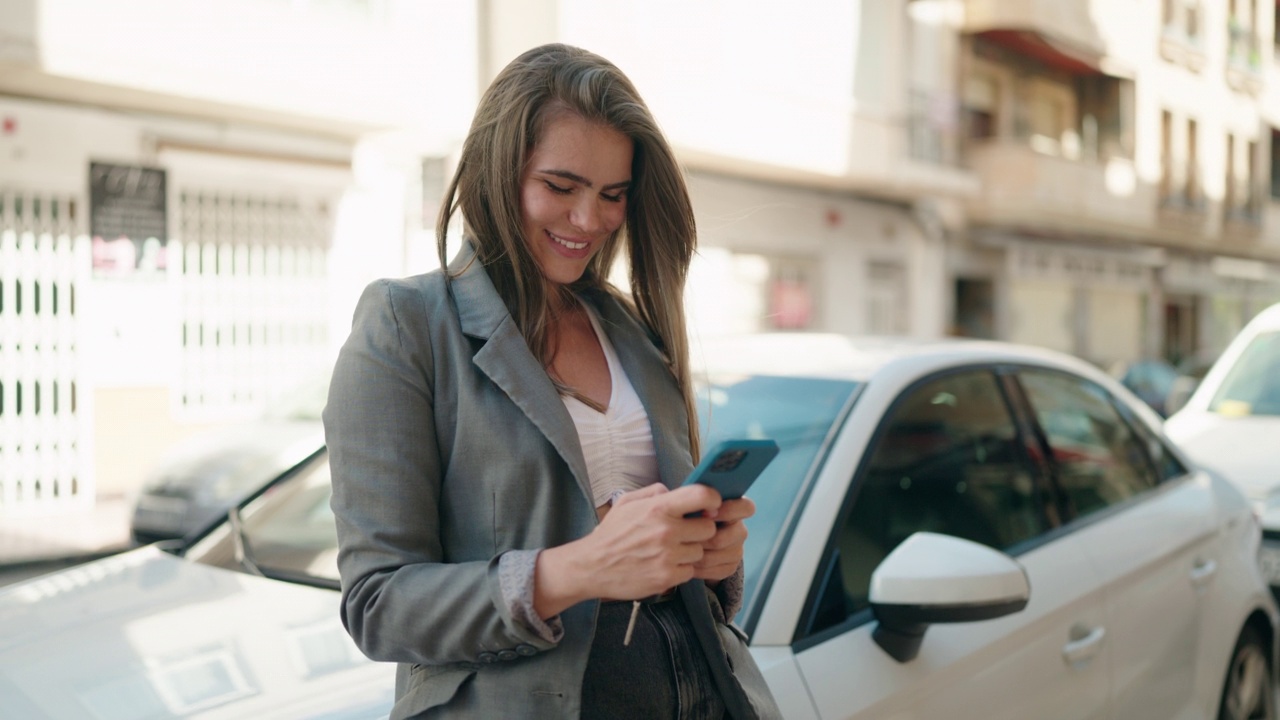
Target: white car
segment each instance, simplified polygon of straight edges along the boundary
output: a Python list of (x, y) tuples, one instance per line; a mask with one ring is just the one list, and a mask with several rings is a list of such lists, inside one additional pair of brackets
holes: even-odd
[[(758, 504), (746, 550), (747, 600), (738, 620), (787, 719), (1067, 719), (1274, 718), (1278, 611), (1255, 562), (1261, 534), (1250, 504), (1236, 488), (1196, 468), (1163, 440), (1155, 414), (1101, 371), (1063, 355), (995, 343), (850, 340), (833, 336), (787, 335), (745, 338), (701, 347), (706, 447), (726, 438), (773, 438), (782, 451), (748, 493)], [(391, 708), (392, 667), (363, 661), (337, 626), (335, 543), (325, 454), (320, 452), (241, 505), (241, 509), (178, 557), (150, 547), (0, 591), (0, 707), (35, 717), (380, 717)]]
[(1238, 485), (1253, 502), (1262, 518), (1264, 533), (1263, 549), (1260, 558), (1266, 578), (1280, 593), (1280, 303), (1263, 311), (1242, 329), (1214, 364), (1184, 407), (1166, 421), (1165, 433), (1200, 465), (1214, 470)]

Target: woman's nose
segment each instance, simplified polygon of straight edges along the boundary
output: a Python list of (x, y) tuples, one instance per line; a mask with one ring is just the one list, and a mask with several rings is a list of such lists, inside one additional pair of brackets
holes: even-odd
[(570, 210), (570, 222), (577, 229), (585, 233), (592, 234), (597, 233), (601, 230), (603, 222), (602, 215), (595, 199), (588, 196), (579, 200)]

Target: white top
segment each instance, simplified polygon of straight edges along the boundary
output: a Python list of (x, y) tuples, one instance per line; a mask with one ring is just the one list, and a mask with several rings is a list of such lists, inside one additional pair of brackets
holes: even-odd
[(593, 309), (583, 303), (605, 356), (611, 381), (611, 392), (606, 411), (601, 413), (574, 397), (564, 394), (562, 398), (577, 430), (593, 492), (595, 507), (611, 503), (621, 493), (642, 488), (659, 480), (656, 455), (649, 418), (637, 394), (621, 366), (615, 351), (601, 327)]

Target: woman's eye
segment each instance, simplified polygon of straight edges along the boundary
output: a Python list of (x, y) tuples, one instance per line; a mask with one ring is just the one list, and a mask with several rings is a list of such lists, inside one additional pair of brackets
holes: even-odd
[(625, 198), (625, 193), (619, 193), (617, 194), (601, 194), (601, 197), (605, 200), (609, 202), (615, 203), (620, 202)]
[(554, 193), (564, 195), (566, 195), (572, 192), (572, 188), (559, 186), (549, 181), (544, 181), (549, 189)]

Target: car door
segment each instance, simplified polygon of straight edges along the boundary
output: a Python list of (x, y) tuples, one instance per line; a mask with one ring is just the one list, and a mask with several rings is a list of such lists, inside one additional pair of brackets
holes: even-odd
[[(1107, 716), (1108, 689), (1103, 600), (1095, 570), (1075, 540), (1059, 536), (1054, 497), (1027, 448), (1035, 439), (1011, 411), (1005, 384), (992, 368), (974, 368), (927, 378), (905, 389), (890, 407), (864, 453), (814, 581), (793, 646), (798, 670), (821, 718), (898, 718), (1087, 720)], [(1025, 610), (996, 620), (929, 627), (917, 658), (902, 664), (889, 657), (871, 638), (876, 625), (867, 601), (872, 570), (891, 550), (915, 531), (939, 532), (980, 542), (1013, 554), (1027, 572), (1032, 594)]]
[(1194, 481), (1171, 457), (1152, 458), (1149, 450), (1162, 448), (1150, 432), (1142, 433), (1134, 418), (1102, 386), (1078, 376), (1050, 370), (1026, 369), (1017, 374), (1048, 445), (1053, 477), (1062, 491), (1063, 513), (1105, 585), (1108, 635), (1111, 657), (1113, 718), (1128, 720), (1168, 720), (1205, 717), (1208, 708), (1197, 707), (1197, 663), (1204, 591), (1216, 579), (1220, 549), (1215, 540), (1214, 499), (1208, 483)]

